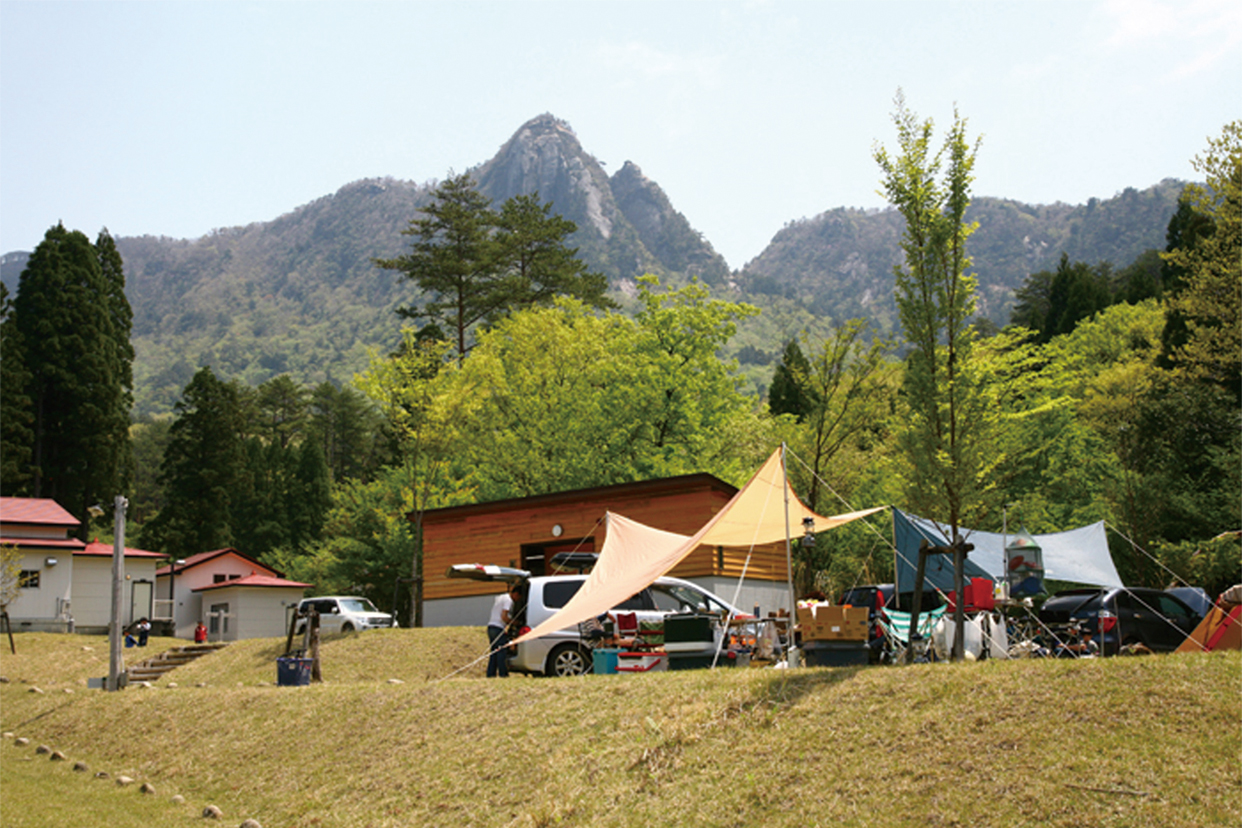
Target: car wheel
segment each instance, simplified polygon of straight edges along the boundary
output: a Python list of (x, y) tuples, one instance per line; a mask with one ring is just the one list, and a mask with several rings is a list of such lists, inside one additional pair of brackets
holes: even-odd
[(346, 623), (342, 625), (341, 630), (342, 633), (349, 633), (354, 631), (354, 626), (350, 623)]
[(577, 644), (562, 644), (551, 651), (548, 658), (548, 663), (546, 674), (559, 677), (584, 675), (592, 669), (593, 663), (590, 655), (583, 651)]

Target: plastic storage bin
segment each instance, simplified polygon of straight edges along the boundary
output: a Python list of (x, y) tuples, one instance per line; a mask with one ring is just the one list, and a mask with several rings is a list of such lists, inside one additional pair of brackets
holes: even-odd
[(313, 659), (302, 657), (277, 657), (277, 686), (305, 686), (310, 685)]

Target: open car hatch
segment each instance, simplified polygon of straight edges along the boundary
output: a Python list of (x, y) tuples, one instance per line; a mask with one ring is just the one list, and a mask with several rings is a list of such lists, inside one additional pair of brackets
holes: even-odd
[(469, 564), (458, 564), (450, 567), (446, 572), (447, 577), (452, 578), (497, 582), (518, 583), (528, 580), (532, 574), (528, 571), (516, 568), (493, 565)]

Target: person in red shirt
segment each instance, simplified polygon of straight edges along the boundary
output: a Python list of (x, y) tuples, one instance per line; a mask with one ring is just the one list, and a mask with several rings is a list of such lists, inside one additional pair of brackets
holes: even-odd
[(197, 643), (204, 643), (207, 641), (208, 633), (207, 627), (200, 621), (197, 625), (194, 632), (194, 641)]

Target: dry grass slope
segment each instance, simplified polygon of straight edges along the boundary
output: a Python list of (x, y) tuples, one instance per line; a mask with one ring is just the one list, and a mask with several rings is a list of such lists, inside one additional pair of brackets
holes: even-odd
[[(276, 640), (243, 642), (174, 672), (156, 687), (109, 694), (84, 689), (107, 648), (81, 636), (19, 635), (17, 655), (0, 654), (0, 726), (32, 744), (0, 743), (4, 796), (0, 825), (17, 828), (58, 824), (110, 824), (94, 817), (120, 809), (149, 827), (182, 825), (208, 802), (223, 808), (229, 825), (251, 817), (271, 826), (622, 826), (652, 824), (800, 826), (1201, 826), (1242, 824), (1242, 658), (1238, 654), (830, 670), (694, 672), (556, 680), (486, 681), (478, 663), (452, 679), (440, 679), (479, 656), (485, 644), (481, 629), (383, 630), (328, 640), (324, 646), (324, 684), (307, 688), (274, 687)], [(153, 784), (160, 794), (150, 798), (68, 769), (74, 760)], [(70, 763), (32, 756), (37, 743), (65, 751)], [(187, 797), (188, 805), (167, 804), (173, 792)]]

